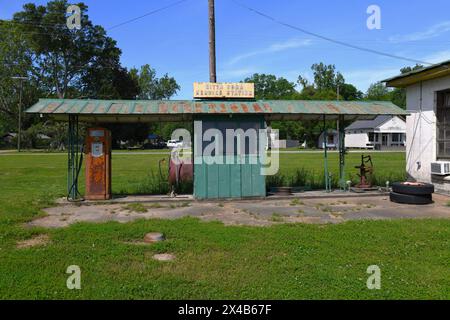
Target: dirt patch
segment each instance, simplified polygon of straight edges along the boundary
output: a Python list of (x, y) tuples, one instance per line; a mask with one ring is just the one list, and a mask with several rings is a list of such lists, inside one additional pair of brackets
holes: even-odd
[(39, 234), (41, 235), (34, 236), (30, 239), (24, 240), (17, 242), (16, 247), (17, 248), (19, 249), (28, 248), (39, 246), (43, 246), (49, 243), (50, 241), (50, 237), (46, 234)]
[(165, 253), (161, 254), (154, 254), (152, 258), (159, 261), (171, 261), (175, 259), (175, 256), (171, 254)]

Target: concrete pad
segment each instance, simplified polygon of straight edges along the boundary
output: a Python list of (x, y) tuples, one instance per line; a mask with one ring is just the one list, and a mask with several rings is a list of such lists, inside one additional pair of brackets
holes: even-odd
[(94, 203), (81, 205), (65, 204), (56, 207), (45, 209), (47, 216), (29, 222), (28, 226), (51, 227), (64, 227), (77, 222), (89, 222), (98, 223), (112, 221), (124, 223), (140, 219), (176, 219), (188, 216), (196, 217), (205, 221), (220, 221), (227, 225), (241, 225), (264, 226), (280, 223), (340, 223), (345, 221), (366, 219), (371, 220), (387, 219), (450, 218), (450, 208), (446, 205), (450, 198), (442, 195), (433, 194), (434, 203), (427, 205), (407, 205), (390, 202), (388, 196), (346, 197), (322, 197), (281, 199), (218, 201), (210, 201), (145, 202), (141, 202), (148, 212), (134, 212), (127, 209), (127, 204), (111, 202), (98, 204)]

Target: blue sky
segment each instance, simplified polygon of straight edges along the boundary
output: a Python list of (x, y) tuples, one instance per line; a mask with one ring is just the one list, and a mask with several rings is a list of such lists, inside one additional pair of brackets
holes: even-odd
[[(433, 63), (450, 59), (450, 2), (446, 0), (370, 0), (348, 0), (344, 1), (326, 0), (280, 0), (276, 1), (260, 0), (235, 0), (270, 15), (279, 20), (328, 37), (360, 46)], [(310, 65), (319, 62), (336, 65), (337, 70), (341, 71), (347, 81), (363, 91), (372, 83), (397, 74), (400, 68), (414, 63), (394, 59), (348, 48), (309, 36), (275, 23), (238, 6), (231, 0), (216, 0), (216, 30), (218, 81), (239, 81), (254, 73), (271, 73), (295, 82), (299, 74), (311, 79)], [(196, 81), (208, 81), (208, 11), (207, 0), (188, 0), (178, 5), (107, 32), (115, 39), (122, 50), (122, 64), (127, 67), (139, 66), (147, 63), (156, 69), (159, 75), (166, 73), (175, 77), (182, 87), (175, 99), (192, 99), (192, 83)], [(93, 22), (106, 28), (175, 2), (177, 0), (84, 0), (89, 7), (89, 15)], [(9, 20), (27, 1), (45, 5), (46, 1), (0, 0), (0, 18)], [(377, 4), (381, 9), (381, 30), (369, 30), (366, 25), (368, 5)]]

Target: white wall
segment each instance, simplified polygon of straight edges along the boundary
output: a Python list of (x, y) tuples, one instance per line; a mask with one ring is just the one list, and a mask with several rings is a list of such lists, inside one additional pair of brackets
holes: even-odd
[(367, 147), (367, 143), (369, 143), (369, 140), (367, 132), (360, 133), (358, 129), (357, 132), (359, 133), (354, 133), (346, 132), (345, 139), (345, 147), (352, 148), (365, 148)]
[(406, 125), (405, 121), (404, 121), (398, 117), (392, 117), (392, 118), (384, 123), (376, 129), (377, 132), (388, 133), (405, 133), (406, 131)]
[[(430, 166), (431, 162), (436, 160), (436, 119), (435, 115), (436, 101), (436, 91), (450, 89), (450, 76), (446, 76), (438, 79), (429, 80), (422, 83), (422, 91), (420, 83), (415, 84), (407, 87), (407, 110), (412, 114), (407, 117), (406, 148), (406, 168), (408, 173), (414, 178), (419, 181), (426, 182), (431, 182), (431, 171)], [(421, 90), (422, 92), (422, 104), (421, 101)], [(450, 184), (447, 188), (450, 190)]]

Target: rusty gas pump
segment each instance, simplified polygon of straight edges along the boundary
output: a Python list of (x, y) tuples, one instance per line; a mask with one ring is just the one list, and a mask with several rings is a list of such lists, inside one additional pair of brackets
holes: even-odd
[(92, 200), (105, 200), (111, 198), (111, 132), (104, 128), (89, 128), (86, 136), (85, 155), (85, 168), (86, 182), (85, 199)]

